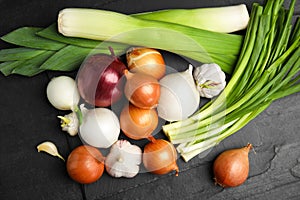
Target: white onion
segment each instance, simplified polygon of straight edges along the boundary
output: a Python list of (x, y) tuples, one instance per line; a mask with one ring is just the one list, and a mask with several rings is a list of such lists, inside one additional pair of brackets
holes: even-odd
[(200, 97), (195, 85), (192, 73), (193, 67), (191, 64), (186, 71), (173, 73), (169, 74), (162, 78), (159, 82), (161, 86), (161, 92), (159, 102), (157, 109), (159, 117), (160, 117), (168, 121), (175, 121), (182, 120), (187, 118), (191, 115), (198, 109), (200, 101)]
[(86, 111), (83, 115), (83, 120), (81, 126), (80, 124), (79, 134), (81, 138), (86, 143), (89, 145), (99, 148), (107, 148), (109, 147), (118, 140), (119, 135), (120, 131), (120, 126), (118, 118), (113, 111), (110, 110), (106, 108), (97, 108)]
[(50, 103), (56, 108), (60, 110), (73, 110), (74, 108), (78, 103), (80, 99), (80, 96), (74, 79), (70, 77), (66, 76), (60, 76), (51, 79), (47, 86), (46, 93), (47, 93), (47, 97)]

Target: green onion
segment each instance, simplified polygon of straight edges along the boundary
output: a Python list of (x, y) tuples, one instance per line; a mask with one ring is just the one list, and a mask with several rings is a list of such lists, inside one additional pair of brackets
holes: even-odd
[(283, 7), (283, 1), (268, 0), (264, 7), (254, 2), (242, 50), (232, 77), (228, 84), (222, 93), (215, 99), (188, 119), (169, 124), (163, 126), (163, 130), (172, 143), (179, 144), (177, 148), (184, 160), (188, 161), (204, 151), (213, 147), (229, 136), (235, 133), (243, 127), (268, 107), (275, 100), (300, 91), (300, 48), (299, 23), (298, 21), (292, 30), (291, 20), (295, 4), (295, 0), (291, 1), (290, 7), (287, 11)]

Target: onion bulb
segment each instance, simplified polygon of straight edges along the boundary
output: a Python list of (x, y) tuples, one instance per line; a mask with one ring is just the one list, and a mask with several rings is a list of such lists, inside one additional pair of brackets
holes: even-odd
[(83, 115), (83, 119), (79, 129), (79, 134), (82, 140), (89, 145), (99, 148), (106, 148), (110, 147), (113, 143), (117, 141), (119, 136), (120, 130), (120, 126), (118, 117), (116, 116), (114, 112), (107, 108), (96, 108), (86, 111)]
[(165, 75), (166, 69), (165, 63), (163, 58), (159, 51), (156, 50), (151, 48), (136, 47), (130, 49), (126, 52), (126, 56), (128, 67), (132, 72), (139, 72), (151, 75), (157, 79), (161, 78)]
[(252, 146), (253, 145), (249, 144), (243, 148), (227, 150), (220, 154), (215, 160), (213, 165), (214, 179), (216, 183), (223, 187), (233, 187), (238, 186), (244, 183), (246, 180), (248, 176), (249, 170), (249, 161), (248, 157), (249, 151), (252, 147)]
[(148, 138), (151, 134), (156, 128), (158, 124), (158, 117), (157, 113), (155, 109), (145, 109), (139, 108), (131, 104), (127, 105), (125, 105), (120, 115), (120, 125), (121, 129), (127, 137), (137, 140), (145, 138)]
[(186, 71), (181, 72), (177, 72), (169, 74), (163, 77), (159, 82), (161, 86), (161, 92), (159, 102), (157, 109), (159, 117), (168, 121), (175, 121), (182, 120), (187, 118), (191, 115), (198, 109), (200, 101), (200, 96), (195, 84), (192, 73), (193, 67), (191, 64)]
[(88, 103), (95, 106), (101, 107), (105, 107), (109, 106), (118, 101), (121, 97), (123, 93), (124, 82), (122, 78), (123, 72), (127, 67), (114, 55), (112, 48), (111, 51), (111, 55), (101, 54), (95, 54), (88, 57), (83, 63), (79, 71), (77, 76), (77, 80), (79, 92), (82, 98)]
[(130, 102), (137, 107), (145, 109), (149, 109), (157, 107), (158, 102), (160, 94), (160, 86), (158, 81), (153, 76), (142, 73), (132, 73), (125, 69), (124, 73), (126, 77), (127, 81), (126, 82), (124, 91), (125, 95)]
[(104, 169), (104, 159), (105, 159), (99, 150), (93, 147), (85, 145), (81, 145), (73, 150), (69, 155), (67, 161), (66, 165), (67, 171), (70, 177), (75, 181), (82, 184), (87, 184), (92, 183), (96, 181), (102, 176)]
[(55, 77), (51, 79), (47, 86), (46, 93), (49, 101), (56, 109), (63, 110), (74, 110), (77, 105), (80, 99), (80, 98), (76, 84), (75, 80), (73, 78), (66, 76), (58, 76), (60, 77)]
[(176, 176), (178, 176), (179, 170), (179, 169), (176, 162), (177, 158), (177, 154), (176, 150), (173, 145), (169, 142), (165, 140), (161, 139), (156, 139), (152, 138), (150, 143), (149, 143), (144, 147), (143, 158), (143, 163), (146, 169), (152, 173), (163, 175), (161, 174), (166, 174), (172, 171), (176, 171)]

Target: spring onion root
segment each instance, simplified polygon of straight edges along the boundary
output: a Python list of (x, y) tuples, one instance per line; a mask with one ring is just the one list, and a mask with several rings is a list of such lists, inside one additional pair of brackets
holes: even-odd
[(298, 21), (292, 30), (291, 20), (293, 13), (296, 0), (292, 0), (289, 9), (283, 9), (283, 1), (268, 0), (264, 7), (254, 2), (249, 23), (240, 56), (232, 77), (228, 84), (221, 94), (206, 106), (202, 108), (190, 118), (163, 126), (163, 130), (172, 143), (178, 144), (177, 149), (186, 162), (202, 152), (215, 146), (224, 139), (238, 131), (263, 111), (275, 100), (294, 93), (300, 92), (300, 85), (299, 81), (300, 77), (300, 27)]

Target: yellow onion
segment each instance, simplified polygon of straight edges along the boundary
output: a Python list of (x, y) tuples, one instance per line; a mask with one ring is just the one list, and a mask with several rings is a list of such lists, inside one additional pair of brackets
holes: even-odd
[(249, 151), (252, 147), (252, 146), (253, 145), (249, 144), (248, 145), (242, 148), (226, 150), (219, 155), (214, 162), (213, 167), (214, 174), (214, 178), (216, 183), (223, 187), (233, 187), (238, 186), (244, 183), (246, 180), (248, 176), (249, 170), (249, 161), (248, 157)]
[(139, 108), (131, 104), (125, 106), (124, 107), (120, 115), (120, 125), (121, 129), (127, 137), (137, 140), (141, 139), (148, 138), (151, 134), (156, 128), (158, 124), (158, 117), (157, 113), (155, 109), (145, 109)]
[(147, 144), (144, 148), (143, 157), (143, 163), (146, 169), (152, 173), (156, 174), (160, 174), (160, 175), (169, 173), (169, 172), (173, 171), (177, 172), (174, 174), (178, 177), (179, 169), (176, 162), (177, 158), (177, 154), (176, 150), (173, 145), (169, 142), (163, 139), (155, 139), (150, 137), (151, 141), (151, 142)]
[(153, 76), (142, 73), (132, 73), (125, 69), (124, 73), (126, 77), (127, 81), (126, 82), (124, 91), (125, 95), (130, 102), (137, 107), (145, 109), (149, 109), (157, 107), (159, 98), (160, 96), (160, 85), (158, 81)]
[(105, 158), (100, 151), (96, 148), (91, 146), (86, 145), (82, 145), (77, 147), (69, 154), (66, 165), (67, 171), (70, 177), (75, 181), (82, 184), (87, 184), (92, 183), (98, 180), (102, 175), (104, 171), (104, 162)]
[(126, 56), (128, 67), (132, 72), (140, 72), (151, 75), (157, 79), (161, 78), (165, 75), (166, 69), (165, 63), (163, 58), (160, 52), (156, 50), (151, 48), (135, 47), (136, 48), (132, 48), (127, 51)]

